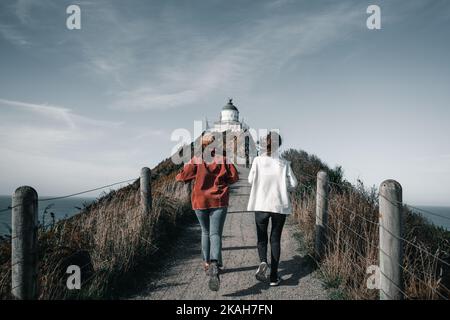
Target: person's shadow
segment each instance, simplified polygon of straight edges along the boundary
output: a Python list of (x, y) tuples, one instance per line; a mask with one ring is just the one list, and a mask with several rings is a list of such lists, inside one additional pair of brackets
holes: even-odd
[[(297, 255), (286, 261), (281, 261), (279, 267), (279, 275), (282, 279), (280, 286), (298, 286), (300, 279), (308, 275), (313, 272), (315, 268), (309, 256), (302, 257)], [(270, 289), (268, 282), (260, 282), (255, 279), (256, 283), (252, 286), (246, 289), (240, 290), (233, 293), (222, 295), (225, 297), (241, 297), (260, 294), (264, 290)], [(256, 272), (257, 266), (251, 266), (249, 267), (242, 267), (233, 269), (226, 271), (227, 273), (245, 271), (254, 269)]]

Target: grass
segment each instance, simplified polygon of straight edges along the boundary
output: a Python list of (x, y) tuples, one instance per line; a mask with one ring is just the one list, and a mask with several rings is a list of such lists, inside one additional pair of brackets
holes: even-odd
[[(118, 297), (125, 286), (137, 278), (136, 272), (142, 272), (142, 266), (159, 259), (161, 246), (170, 241), (173, 232), (191, 210), (189, 186), (175, 182), (174, 176), (180, 167), (173, 165), (169, 158), (158, 165), (152, 172), (152, 211), (146, 215), (140, 208), (139, 180), (124, 188), (105, 194), (90, 205), (84, 208), (82, 212), (72, 217), (55, 223), (48, 229), (41, 228), (38, 233), (39, 253), (38, 277), (39, 299), (105, 299)], [(11, 299), (11, 249), (10, 238), (4, 237), (0, 244), (0, 299)], [(80, 265), (82, 282), (81, 290), (68, 290), (66, 286), (66, 270), (69, 265)]]
[(331, 289), (329, 295), (329, 299), (332, 300), (349, 300), (349, 297), (346, 295), (344, 290), (339, 288), (334, 288), (336, 289)]
[[(378, 299), (378, 290), (368, 289), (366, 283), (368, 276), (365, 269), (371, 265), (378, 265), (378, 196), (375, 188), (366, 188), (360, 180), (356, 185), (352, 185), (343, 179), (343, 170), (339, 167), (331, 169), (318, 158), (303, 151), (289, 150), (282, 156), (291, 162), (293, 170), (300, 183), (293, 196), (293, 207), (294, 215), (302, 235), (303, 247), (314, 257), (315, 209), (315, 176), (319, 170), (327, 170), (331, 185), (329, 196), (329, 219), (325, 254), (319, 265), (321, 276), (326, 287), (331, 288), (333, 297), (353, 299)], [(443, 297), (450, 298), (450, 282), (448, 269), (437, 257), (449, 263), (450, 257), (446, 253), (450, 252), (450, 233), (441, 227), (436, 227), (420, 215), (404, 207), (404, 238), (411, 243), (404, 242), (403, 276), (404, 290), (408, 299), (439, 299)], [(432, 254), (425, 254), (424, 250)]]

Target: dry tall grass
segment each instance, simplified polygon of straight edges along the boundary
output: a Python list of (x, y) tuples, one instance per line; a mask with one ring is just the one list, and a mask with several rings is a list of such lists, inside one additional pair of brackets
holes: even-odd
[[(57, 223), (48, 229), (39, 231), (39, 299), (58, 299), (101, 298), (111, 297), (116, 294), (115, 290), (125, 278), (133, 278), (133, 270), (142, 262), (149, 259), (157, 259), (159, 246), (168, 239), (168, 235), (176, 226), (183, 214), (190, 211), (189, 196), (189, 186), (174, 182), (177, 167), (172, 167), (166, 163), (153, 174), (152, 192), (153, 198), (151, 214), (145, 214), (140, 210), (139, 181), (119, 190), (110, 192), (85, 209), (82, 213)], [(0, 245), (0, 299), (10, 298), (11, 281), (10, 258), (10, 241), (3, 241)], [(81, 266), (82, 290), (68, 290), (66, 286), (66, 270), (69, 265)]]
[[(378, 295), (377, 291), (368, 289), (366, 268), (371, 265), (378, 265), (378, 241), (379, 237), (378, 220), (378, 197), (375, 189), (366, 190), (361, 182), (357, 186), (353, 186), (343, 180), (341, 168), (330, 169), (317, 158), (306, 153), (290, 150), (283, 155), (291, 161), (293, 169), (300, 182), (293, 201), (294, 215), (300, 228), (304, 243), (312, 255), (314, 254), (315, 200), (315, 177), (317, 172), (322, 169), (328, 171), (332, 185), (329, 197), (329, 227), (327, 231), (327, 246), (325, 256), (320, 264), (320, 270), (326, 285), (332, 288), (337, 288), (338, 298), (347, 299), (377, 299)], [(431, 299), (450, 298), (448, 272), (445, 264), (439, 262), (436, 256), (448, 262), (450, 257), (443, 253), (450, 252), (450, 233), (441, 228), (433, 226), (424, 218), (405, 207), (404, 211), (405, 227), (404, 258), (402, 263), (404, 284), (404, 291), (408, 299)], [(426, 254), (425, 251), (433, 254)]]

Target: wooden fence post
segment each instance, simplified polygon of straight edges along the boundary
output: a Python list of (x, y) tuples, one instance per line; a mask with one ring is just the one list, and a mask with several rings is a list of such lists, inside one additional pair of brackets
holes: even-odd
[(396, 180), (386, 180), (380, 184), (379, 211), (379, 250), (380, 272), (380, 300), (399, 300), (403, 298), (402, 268), (401, 268), (403, 256), (402, 242), (401, 238), (402, 234), (402, 187)]
[(27, 186), (23, 186), (16, 189), (12, 199), (12, 254), (11, 258), (12, 268), (12, 277), (11, 292), (14, 297), (18, 299), (27, 300), (36, 299), (38, 294), (37, 285), (37, 237), (38, 215), (38, 193), (31, 187)]
[(140, 180), (140, 198), (141, 208), (143, 212), (148, 214), (151, 212), (152, 204), (151, 183), (151, 170), (147, 167), (145, 167), (141, 169)]
[(328, 222), (328, 174), (324, 171), (319, 171), (317, 174), (316, 206), (316, 213), (315, 236), (315, 253), (318, 260), (322, 258), (324, 254), (326, 243), (326, 226)]

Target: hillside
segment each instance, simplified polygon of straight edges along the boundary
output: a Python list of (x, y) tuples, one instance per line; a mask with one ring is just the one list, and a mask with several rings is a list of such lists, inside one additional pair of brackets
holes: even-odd
[[(67, 299), (118, 298), (125, 287), (134, 285), (138, 278), (135, 273), (161, 264), (160, 248), (175, 241), (174, 231), (190, 217), (190, 185), (177, 183), (174, 178), (181, 165), (174, 165), (170, 159), (165, 159), (152, 170), (153, 209), (150, 215), (144, 215), (139, 208), (139, 179), (124, 188), (107, 193), (85, 208), (77, 215), (48, 227), (39, 229), (39, 299)], [(303, 250), (313, 256), (313, 247), (315, 216), (315, 187), (316, 175), (319, 170), (328, 171), (331, 187), (330, 195), (328, 244), (325, 258), (318, 265), (318, 272), (326, 286), (332, 293), (332, 297), (340, 299), (377, 299), (377, 291), (366, 289), (366, 266), (378, 264), (378, 194), (376, 188), (367, 189), (360, 180), (355, 186), (345, 180), (342, 167), (330, 168), (317, 157), (300, 150), (291, 150), (284, 152), (283, 157), (290, 161), (295, 174), (300, 182), (293, 195), (294, 218)], [(403, 261), (405, 290), (409, 299), (436, 299), (450, 296), (447, 263), (450, 263), (450, 233), (429, 223), (426, 219), (405, 206), (405, 252)], [(11, 287), (11, 253), (10, 239), (4, 238), (0, 243), (0, 299), (9, 299)], [(66, 287), (66, 268), (73, 263), (82, 267), (82, 290), (69, 292)]]

